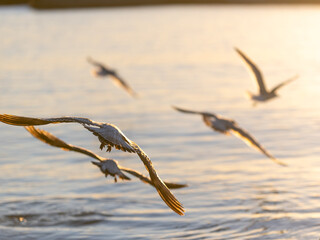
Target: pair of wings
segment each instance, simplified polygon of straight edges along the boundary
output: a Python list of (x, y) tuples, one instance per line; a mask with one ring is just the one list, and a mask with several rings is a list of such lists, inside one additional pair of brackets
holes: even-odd
[(70, 117), (48, 118), (32, 118), (12, 115), (4, 114), (0, 114), (0, 121), (10, 125), (27, 126), (41, 125), (61, 123), (67, 123), (74, 122), (82, 124), (83, 126), (97, 136), (100, 141), (102, 145), (108, 145), (108, 149), (114, 147), (123, 151), (134, 152), (138, 155), (141, 160), (148, 171), (152, 182), (158, 193), (165, 203), (175, 212), (180, 215), (184, 215), (184, 209), (180, 202), (178, 201), (165, 184), (158, 175), (150, 159), (138, 145), (126, 137), (118, 127), (112, 124), (106, 123), (99, 123), (86, 118)]
[[(239, 127), (235, 121), (227, 119), (218, 119), (216, 115), (212, 113), (202, 112), (189, 110), (181, 109), (183, 108), (174, 107), (175, 110), (185, 113), (198, 114), (206, 116), (209, 118), (215, 118), (217, 122), (218, 121), (227, 121), (228, 123), (228, 130), (224, 130), (220, 132), (223, 132), (228, 133), (228, 131), (231, 131), (234, 135), (238, 137), (242, 140), (248, 145), (254, 148), (259, 151), (272, 160), (278, 164), (283, 166), (287, 165), (283, 163), (274, 157), (265, 149), (260, 145), (256, 139), (245, 130)], [(218, 130), (214, 127), (216, 126), (209, 126), (215, 130)]]
[(276, 93), (277, 90), (295, 79), (299, 76), (297, 75), (277, 85), (272, 89), (269, 92), (266, 88), (266, 84), (265, 86), (264, 79), (262, 73), (256, 64), (240, 50), (237, 48), (235, 48), (235, 50), (240, 56), (242, 58), (253, 74), (254, 77), (258, 84), (260, 94), (263, 95), (270, 93)]
[(137, 98), (138, 96), (138, 94), (129, 86), (127, 82), (118, 75), (115, 71), (110, 69), (106, 66), (101, 63), (98, 62), (89, 57), (88, 56), (87, 61), (98, 68), (99, 68), (108, 75), (110, 76), (115, 84), (122, 88), (129, 93), (132, 97)]
[[(28, 126), (24, 128), (33, 136), (39, 140), (45, 143), (54, 147), (60, 148), (63, 150), (68, 151), (72, 151), (81, 153), (93, 158), (101, 162), (105, 161), (106, 159), (98, 155), (87, 149), (76, 146), (69, 144), (58, 138), (52, 134), (44, 130), (39, 129), (34, 127), (35, 126)], [(143, 182), (151, 185), (154, 186), (151, 180), (150, 179), (139, 172), (138, 171), (120, 166), (115, 162), (118, 168), (122, 171), (124, 171), (130, 174), (139, 179)], [(168, 182), (164, 182), (168, 188), (173, 189), (187, 187), (187, 185), (185, 184), (181, 184)]]

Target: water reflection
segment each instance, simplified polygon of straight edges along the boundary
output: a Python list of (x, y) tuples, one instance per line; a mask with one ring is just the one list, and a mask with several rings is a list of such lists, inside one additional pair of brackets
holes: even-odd
[[(318, 239), (320, 230), (319, 191), (320, 171), (319, 124), (320, 108), (318, 79), (320, 56), (317, 51), (320, 40), (314, 24), (320, 21), (319, 9), (313, 6), (201, 6), (97, 9), (73, 11), (36, 12), (25, 8), (12, 8), (0, 9), (1, 52), (0, 97), (1, 112), (31, 116), (83, 116), (114, 123), (151, 155), (154, 166), (164, 179), (186, 182), (191, 186), (174, 192), (188, 211), (184, 217), (177, 216), (160, 200), (154, 189), (134, 178), (126, 183), (108, 184), (94, 166), (88, 166), (88, 158), (75, 153), (65, 154), (31, 140), (29, 134), (22, 129), (0, 124), (0, 183), (0, 232), (3, 239), (107, 239), (182, 239)], [(223, 135), (213, 134), (196, 118), (181, 118), (170, 108), (172, 104), (198, 109), (212, 109), (225, 116), (231, 116), (258, 139), (265, 147), (291, 167), (283, 168), (271, 163), (235, 138), (226, 139)], [(253, 56), (260, 56), (268, 86), (275, 86), (290, 73), (299, 73), (302, 79), (282, 89), (283, 97), (253, 109), (241, 93), (252, 85), (233, 50), (234, 45), (248, 49)], [(88, 53), (98, 59), (106, 59), (119, 69), (124, 76), (130, 76), (129, 83), (145, 97), (133, 102), (121, 88), (116, 88), (107, 82), (92, 80), (85, 59)], [(82, 130), (82, 125), (65, 125), (45, 126), (51, 132), (74, 144), (99, 151), (97, 138)], [(114, 151), (112, 156), (122, 164), (140, 172), (146, 171), (140, 161), (136, 161), (137, 155)], [(110, 157), (108, 153), (98, 152), (103, 158)]]

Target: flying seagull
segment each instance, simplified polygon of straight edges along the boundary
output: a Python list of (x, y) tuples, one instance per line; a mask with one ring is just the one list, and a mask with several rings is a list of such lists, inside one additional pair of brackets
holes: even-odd
[(247, 57), (244, 53), (237, 48), (235, 48), (235, 50), (240, 56), (246, 64), (251, 71), (254, 77), (257, 82), (259, 90), (259, 94), (254, 94), (248, 91), (248, 95), (254, 102), (255, 100), (254, 105), (258, 102), (264, 102), (274, 98), (278, 96), (277, 93), (278, 89), (289, 83), (299, 77), (297, 75), (277, 85), (272, 89), (270, 91), (266, 89), (266, 87), (262, 73), (254, 62)]
[[(117, 161), (112, 159), (102, 157), (98, 155), (87, 149), (68, 144), (47, 131), (36, 128), (33, 126), (28, 126), (24, 128), (33, 136), (39, 140), (45, 143), (54, 147), (60, 148), (66, 151), (72, 151), (81, 153), (91, 157), (99, 161), (92, 161), (92, 164), (96, 165), (106, 177), (110, 175), (115, 178), (115, 182), (117, 182), (117, 175), (120, 179), (127, 180), (131, 179), (125, 175), (123, 171), (128, 173), (138, 178), (143, 182), (154, 186), (151, 180), (147, 177), (135, 170), (128, 168), (123, 167), (119, 165)], [(188, 186), (185, 184), (181, 184), (168, 182), (164, 182), (168, 188), (173, 189), (178, 188), (182, 188)]]
[(278, 160), (274, 157), (265, 149), (258, 143), (256, 139), (252, 136), (245, 130), (239, 127), (237, 123), (233, 120), (231, 119), (225, 118), (219, 115), (207, 112), (203, 112), (186, 110), (184, 109), (173, 106), (174, 109), (181, 112), (185, 113), (196, 114), (202, 115), (204, 123), (209, 127), (216, 131), (226, 135), (228, 135), (231, 133), (240, 138), (248, 145), (254, 148), (259, 151), (272, 160), (278, 164), (283, 165), (281, 166), (285, 166), (287, 165)]
[(4, 114), (0, 114), (0, 121), (7, 124), (13, 125), (24, 126), (43, 125), (57, 123), (63, 123), (74, 122), (82, 124), (86, 129), (90, 131), (96, 136), (97, 136), (101, 144), (99, 149), (103, 149), (107, 145), (107, 151), (110, 152), (112, 147), (127, 152), (136, 153), (144, 164), (144, 165), (149, 173), (152, 182), (158, 193), (165, 203), (175, 212), (180, 215), (184, 215), (184, 209), (180, 202), (178, 201), (165, 184), (158, 175), (150, 159), (144, 151), (137, 144), (126, 137), (118, 127), (112, 124), (108, 123), (102, 123), (96, 122), (86, 118), (70, 117), (46, 118), (32, 118), (12, 115)]
[(105, 65), (96, 61), (89, 57), (88, 56), (87, 61), (95, 67), (91, 72), (93, 76), (98, 77), (110, 77), (113, 82), (120, 87), (121, 87), (127, 91), (131, 96), (136, 98), (139, 96), (138, 95), (123, 79), (119, 76), (115, 70), (109, 68)]

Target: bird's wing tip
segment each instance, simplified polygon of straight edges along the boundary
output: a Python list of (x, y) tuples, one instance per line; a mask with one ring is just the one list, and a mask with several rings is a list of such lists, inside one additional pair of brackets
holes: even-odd
[(242, 55), (240, 54), (244, 54), (242, 52), (238, 47), (234, 46), (234, 50), (239, 54)]
[(123, 180), (125, 180), (129, 181), (132, 179), (123, 173), (120, 173), (122, 174), (118, 176)]
[(271, 157), (272, 160), (279, 165), (284, 167), (288, 167), (288, 164), (285, 163), (273, 157)]

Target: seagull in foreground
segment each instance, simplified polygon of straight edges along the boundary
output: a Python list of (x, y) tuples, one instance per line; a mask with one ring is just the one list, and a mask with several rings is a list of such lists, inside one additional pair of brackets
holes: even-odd
[(108, 123), (102, 123), (96, 122), (86, 118), (70, 117), (46, 118), (32, 118), (12, 115), (4, 114), (0, 114), (0, 121), (7, 124), (13, 125), (24, 126), (43, 125), (55, 123), (63, 123), (74, 122), (82, 124), (82, 126), (97, 136), (101, 144), (100, 147), (101, 151), (107, 145), (107, 151), (110, 152), (112, 147), (125, 152), (136, 153), (144, 164), (149, 173), (152, 182), (158, 193), (165, 203), (175, 212), (180, 215), (184, 215), (184, 209), (180, 202), (178, 201), (165, 184), (158, 175), (150, 159), (144, 151), (137, 144), (126, 137), (118, 127), (112, 124)]
[(113, 82), (120, 87), (121, 87), (127, 91), (131, 96), (137, 98), (138, 96), (138, 94), (118, 75), (116, 71), (111, 69), (104, 65), (96, 61), (89, 57), (88, 56), (87, 61), (91, 64), (95, 66), (95, 68), (91, 72), (93, 76), (98, 77), (106, 77), (110, 76)]
[(277, 93), (278, 89), (289, 83), (299, 77), (297, 75), (277, 85), (272, 89), (269, 91), (267, 90), (265, 85), (263, 76), (261, 72), (255, 63), (251, 60), (241, 51), (237, 48), (235, 48), (235, 50), (240, 56), (244, 61), (251, 71), (254, 76), (255, 80), (257, 81), (259, 90), (259, 94), (256, 95), (248, 91), (248, 95), (254, 102), (255, 100), (254, 105), (258, 102), (264, 102), (274, 98), (278, 96)]
[(174, 109), (183, 113), (198, 114), (202, 115), (204, 123), (209, 127), (216, 131), (226, 135), (229, 135), (231, 131), (231, 133), (240, 138), (248, 145), (256, 149), (275, 162), (283, 166), (287, 166), (287, 165), (278, 160), (265, 150), (257, 141), (257, 140), (246, 131), (238, 126), (238, 125), (234, 120), (225, 118), (219, 115), (211, 113), (205, 112), (192, 111), (183, 109), (173, 106)]
[[(138, 178), (143, 182), (154, 186), (151, 180), (147, 177), (137, 171), (133, 170), (134, 169), (127, 168), (120, 166), (116, 160), (102, 157), (98, 155), (87, 149), (68, 144), (47, 131), (36, 128), (33, 126), (28, 126), (24, 128), (32, 135), (39, 140), (45, 143), (54, 147), (60, 148), (66, 151), (72, 151), (81, 153), (91, 157), (99, 161), (100, 162), (92, 161), (92, 164), (96, 165), (106, 177), (110, 175), (115, 178), (115, 182), (117, 182), (117, 175), (120, 179), (127, 180), (131, 179), (125, 175), (122, 171), (126, 172)], [(168, 188), (173, 189), (187, 187), (187, 184), (180, 184), (168, 182), (164, 182)]]

